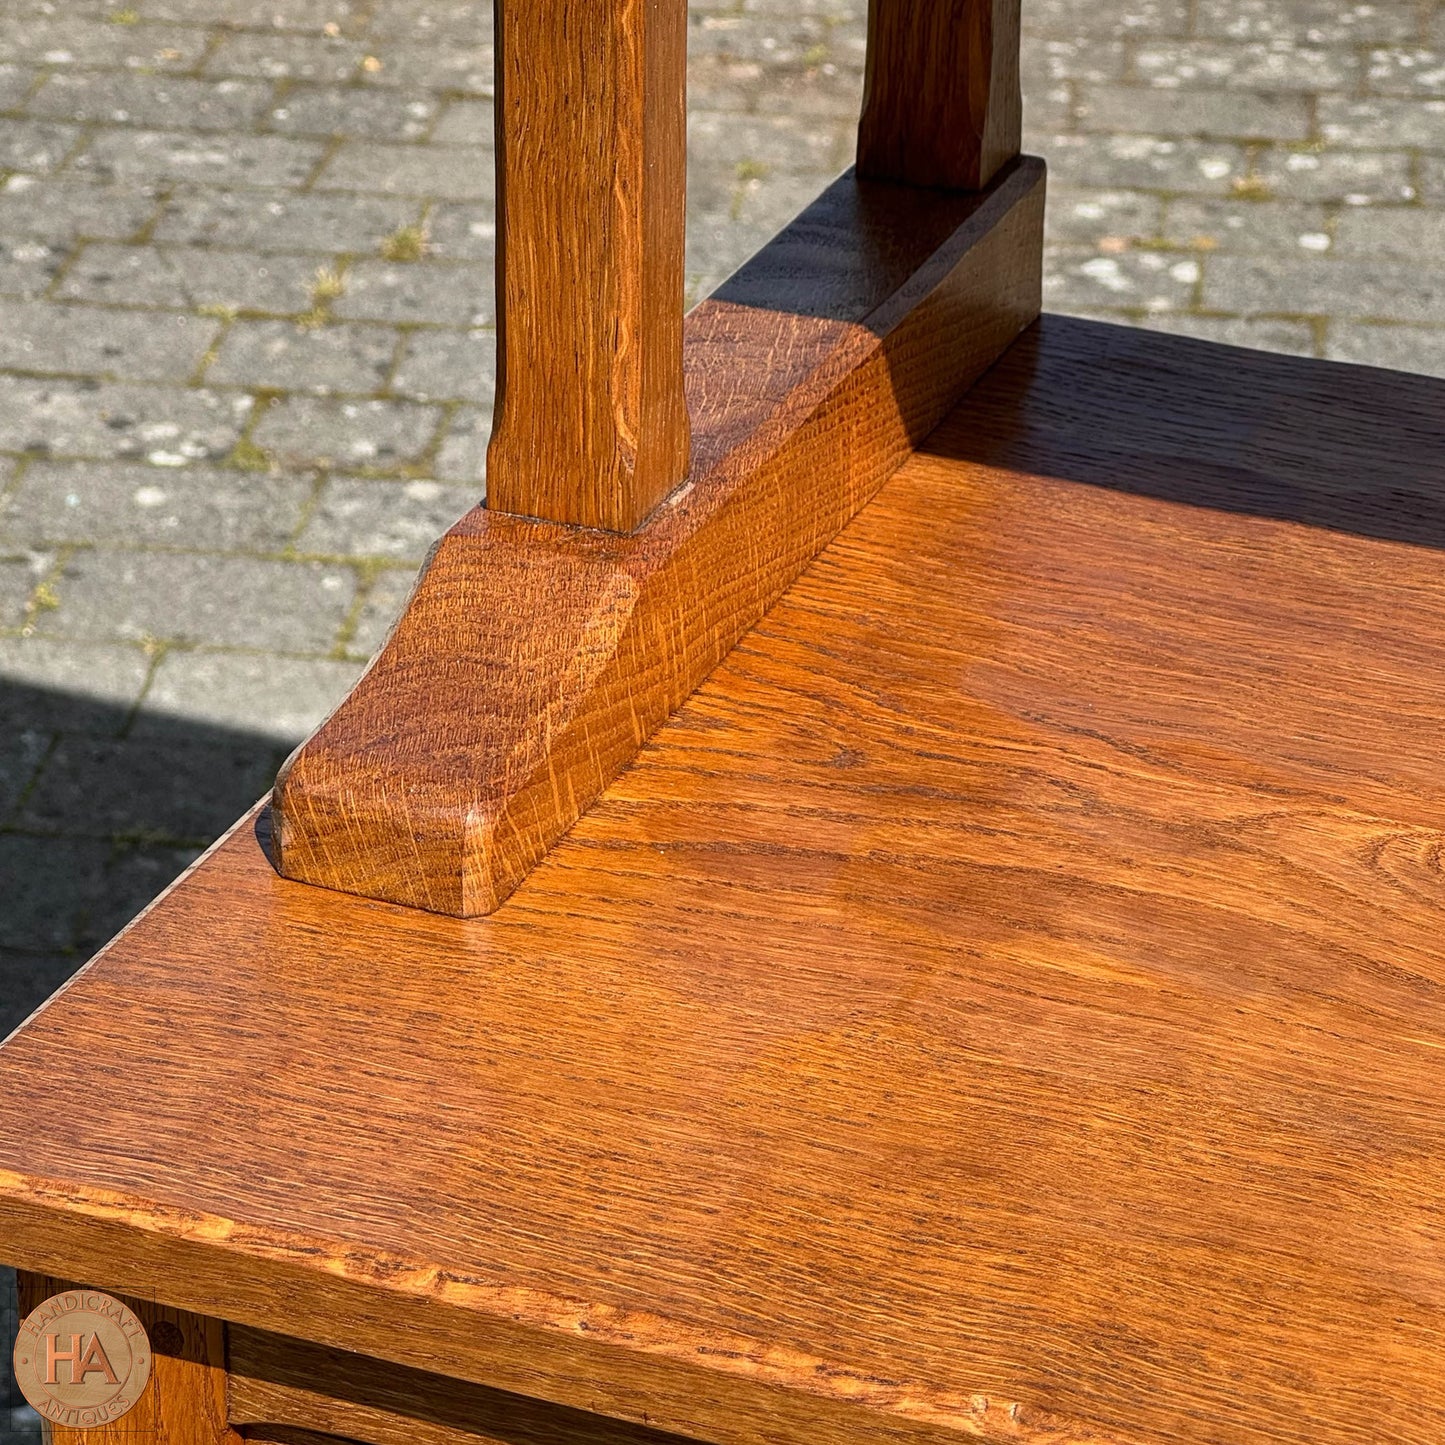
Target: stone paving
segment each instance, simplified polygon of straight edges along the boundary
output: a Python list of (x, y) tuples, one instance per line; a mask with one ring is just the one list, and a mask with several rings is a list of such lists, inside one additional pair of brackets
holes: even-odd
[[(384, 634), (431, 539), (481, 495), (494, 366), (492, 110), (489, 0), (0, 0), (0, 1035), (7, 1031), (265, 788), (286, 751), (350, 684)], [(1047, 291), (1049, 307), (1250, 346), (1445, 374), (1445, 3), (1415, 0), (1024, 0), (1028, 145), (1052, 164)], [(848, 163), (861, 88), (864, 0), (702, 0), (691, 12), (688, 298), (700, 299)]]

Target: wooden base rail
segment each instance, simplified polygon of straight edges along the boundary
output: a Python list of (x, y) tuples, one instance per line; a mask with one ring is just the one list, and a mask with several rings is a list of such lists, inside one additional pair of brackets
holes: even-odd
[[(381, 1362), (367, 1356), (212, 1318), (127, 1295), (122, 1299), (144, 1325), (154, 1353), (152, 1376), (136, 1407), (109, 1425), (79, 1429), (46, 1422), (48, 1445), (242, 1445), (243, 1440), (275, 1445), (688, 1445), (683, 1437), (622, 1420), (452, 1378), (446, 1374)], [(82, 1288), (71, 1281), (22, 1270), (18, 1275), (21, 1316), (52, 1296)]]
[(228, 1329), (229, 1413), (231, 1423), (272, 1441), (300, 1428), (317, 1440), (357, 1440), (369, 1445), (473, 1445), (482, 1441), (500, 1445), (686, 1445), (684, 1437), (606, 1416), (452, 1378), (440, 1373), (381, 1363), (371, 1358), (237, 1325)]
[[(152, 1375), (138, 1403), (117, 1421), (80, 1430), (45, 1421), (46, 1445), (700, 1445), (692, 1438), (623, 1419), (478, 1384), (435, 1370), (418, 1369), (124, 1295), (121, 1299), (143, 1323), (154, 1352)], [(1071, 1425), (1032, 1409), (1025, 1424), (1016, 1405), (977, 1397), (970, 1404), (971, 1433), (984, 1440), (1015, 1440), (1027, 1445), (1141, 1445), (1133, 1436), (1081, 1434)], [(56, 1277), (22, 1271), (18, 1274), (21, 1315), (53, 1295), (88, 1288)], [(813, 1436), (825, 1445), (849, 1438), (821, 1408)], [(934, 1434), (904, 1428), (892, 1438), (930, 1445)]]
[(476, 509), (440, 540), (393, 635), (354, 692), (288, 763), (274, 788), (278, 868), (288, 878), (462, 917), (492, 912), (685, 699), (1039, 311), (1045, 170), (1038, 159), (1018, 158), (981, 193), (957, 194), (842, 178), (686, 323), (684, 364), (693, 432), (692, 478), (630, 536), (577, 528)]

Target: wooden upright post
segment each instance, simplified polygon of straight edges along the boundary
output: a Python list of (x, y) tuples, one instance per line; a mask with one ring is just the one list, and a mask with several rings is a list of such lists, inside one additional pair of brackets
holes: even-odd
[(563, 523), (630, 533), (686, 477), (690, 439), (681, 373), (686, 135), (686, 0), (561, 0), (497, 3), (498, 298), (499, 364), (495, 425), (488, 456), (488, 504), (490, 508)]
[[(1011, 157), (1017, 145), (1017, 95), (994, 79), (1016, 74), (1017, 0), (875, 0), (871, 127), (878, 175), (945, 186), (873, 185), (847, 174), (682, 325), (685, 0), (511, 0), (499, 6), (502, 372), (487, 505), (460, 520), (440, 543), (386, 646), (348, 699), (284, 768), (274, 792), (275, 862), (285, 877), (465, 917), (494, 911), (527, 873), (1040, 310), (1044, 177), (1040, 161)], [(683, 349), (696, 454), (686, 480), (689, 424), (683, 400)], [(912, 143), (934, 145), (934, 161), (919, 170)]]
[(1021, 148), (1020, 0), (870, 0), (864, 101), (858, 137), (857, 169), (859, 177), (958, 190), (980, 190)]
[[(149, 1380), (134, 1407), (118, 1419), (100, 1426), (68, 1427), (46, 1419), (44, 1427), (46, 1445), (244, 1445), (242, 1437), (228, 1422), (225, 1328), (221, 1321), (132, 1297), (123, 1300), (142, 1323), (153, 1351)], [(86, 1289), (72, 1282), (20, 1270), (17, 1279), (21, 1318), (53, 1295)]]

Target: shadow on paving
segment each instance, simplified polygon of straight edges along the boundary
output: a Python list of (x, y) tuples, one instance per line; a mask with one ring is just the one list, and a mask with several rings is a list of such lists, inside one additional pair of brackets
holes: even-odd
[(14, 1384), (12, 1357), (18, 1321), (14, 1271), (0, 1266), (0, 1445), (41, 1445), (42, 1431), (38, 1415), (30, 1409)]
[(194, 723), (0, 679), (0, 1037), (8, 1034), (268, 789), (291, 744), (273, 737)]

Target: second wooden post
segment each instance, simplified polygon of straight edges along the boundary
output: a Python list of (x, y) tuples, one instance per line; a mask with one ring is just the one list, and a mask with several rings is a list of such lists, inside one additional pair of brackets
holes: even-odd
[(870, 0), (864, 100), (858, 139), (858, 176), (950, 190), (981, 190), (1020, 151), (1022, 115), (1020, 81), (1020, 0)]

